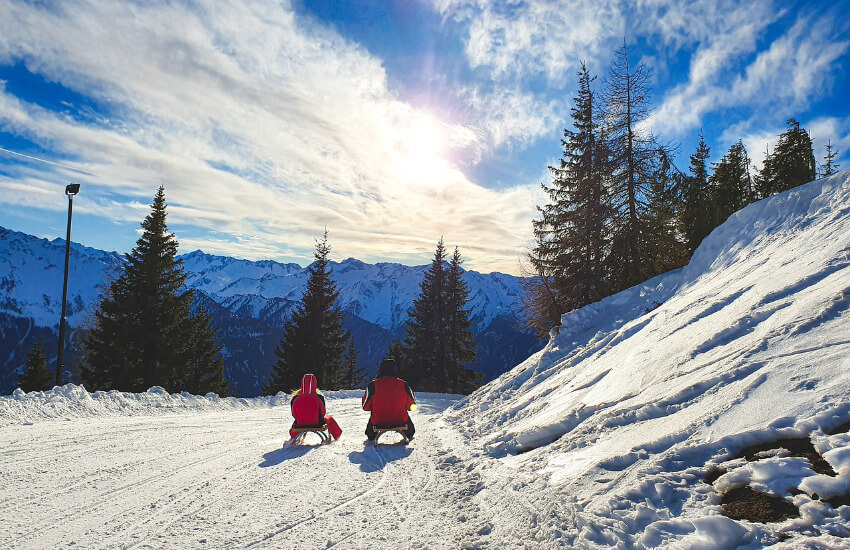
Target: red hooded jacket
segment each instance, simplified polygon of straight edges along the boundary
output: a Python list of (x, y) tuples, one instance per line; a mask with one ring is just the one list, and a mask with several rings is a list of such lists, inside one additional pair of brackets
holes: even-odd
[(409, 418), (408, 411), (410, 406), (415, 403), (415, 395), (404, 380), (395, 377), (385, 376), (372, 381), (368, 386), (366, 392), (362, 398), (362, 408), (371, 412), (370, 422), (373, 426), (382, 427), (396, 427), (405, 425)]
[(317, 393), (317, 378), (312, 374), (305, 374), (302, 379), (301, 386), (301, 393), (295, 396), (291, 401), (291, 411), (295, 420), (294, 427), (313, 427), (325, 425), (325, 418), (326, 410), (324, 397)]

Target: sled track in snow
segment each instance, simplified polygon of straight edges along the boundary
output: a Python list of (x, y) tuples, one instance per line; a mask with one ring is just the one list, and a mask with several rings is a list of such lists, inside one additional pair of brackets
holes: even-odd
[[(400, 512), (400, 523), (403, 523), (406, 519), (407, 514), (414, 499), (418, 497), (431, 486), (435, 477), (436, 466), (433, 460), (428, 460), (429, 464), (428, 479), (424, 485), (416, 491), (415, 495), (411, 495), (409, 479), (406, 485), (406, 499), (403, 511), (398, 508), (394, 493), (391, 493), (394, 503), (394, 508)], [(343, 537), (332, 544), (328, 545), (327, 548), (333, 548), (350, 539), (365, 532), (367, 528), (362, 528)], [(377, 445), (373, 448), (382, 462), (385, 473), (390, 463), (386, 462)], [(388, 517), (393, 511), (388, 511), (378, 518), (382, 520)]]
[(448, 452), (447, 442), (431, 416), (441, 410), (440, 403), (419, 416), (420, 433), (412, 446), (365, 445), (359, 433), (365, 418), (358, 399), (335, 399), (331, 409), (345, 430), (343, 437), (331, 445), (279, 446), (291, 421), (288, 408), (230, 412), (195, 411), (176, 415), (99, 417), (62, 422), (38, 422), (25, 428), (0, 429), (0, 444), (8, 445), (0, 459), (11, 466), (0, 471), (0, 499), (5, 513), (0, 518), (0, 547), (53, 548), (75, 545), (88, 548), (274, 548), (305, 547), (356, 548), (380, 540), (396, 548), (431, 540), (431, 547), (444, 548), (459, 536), (434, 532), (433, 521), (440, 521), (454, 484), (440, 483), (446, 469), (436, 461)]
[[(155, 480), (173, 477), (177, 473), (226, 456), (228, 451), (204, 458), (198, 459), (183, 465), (179, 466), (170, 472), (166, 473), (153, 475), (121, 486), (107, 491), (101, 495), (103, 499), (99, 502), (93, 504), (88, 502), (80, 504), (66, 511), (64, 515), (57, 518), (51, 523), (52, 527), (64, 524), (74, 520), (81, 512), (107, 508), (118, 500), (122, 494), (130, 490), (147, 484)], [(41, 531), (41, 527), (37, 527), (13, 539), (10, 543), (19, 543), (30, 538)], [(124, 512), (120, 512), (112, 516), (112, 519), (118, 515)]]

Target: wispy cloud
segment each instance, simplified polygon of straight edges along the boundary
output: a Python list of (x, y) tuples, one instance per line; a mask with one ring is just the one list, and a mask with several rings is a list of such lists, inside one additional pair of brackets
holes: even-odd
[[(677, 138), (700, 127), (705, 117), (724, 109), (742, 107), (781, 106), (792, 112), (828, 92), (835, 61), (848, 52), (847, 23), (834, 10), (827, 14), (818, 9), (801, 9), (791, 14), (792, 6), (770, 0), (696, 0), (688, 3), (672, 0), (544, 0), (536, 2), (490, 2), (486, 0), (432, 0), (436, 10), (445, 18), (463, 26), (466, 37), (466, 56), (471, 67), (486, 72), (490, 80), (515, 92), (525, 105), (523, 123), (501, 132), (515, 142), (538, 137), (538, 126), (549, 124), (550, 111), (544, 108), (546, 97), (552, 97), (552, 90), (560, 90), (562, 99), (574, 89), (574, 72), (582, 59), (588, 62), (592, 72), (604, 74), (613, 52), (625, 39), (629, 44), (645, 43), (650, 53), (644, 60), (667, 76), (667, 61), (685, 52), (689, 68), (686, 80), (658, 94), (659, 105), (649, 124), (657, 131)], [(783, 19), (787, 31), (765, 44), (770, 27)], [(500, 109), (496, 117), (483, 123), (498, 128)], [(547, 94), (529, 93), (531, 87), (546, 88)], [(483, 103), (477, 95), (468, 99), (473, 106)]]
[(722, 109), (743, 106), (751, 108), (768, 105), (774, 110), (782, 109), (790, 113), (806, 107), (811, 100), (828, 92), (831, 80), (829, 76), (831, 65), (848, 51), (850, 40), (838, 38), (830, 19), (826, 17), (815, 19), (804, 17), (793, 24), (789, 30), (760, 52), (737, 74), (720, 71), (756, 49), (751, 34), (745, 26), (705, 49), (700, 49), (692, 59), (689, 80), (671, 90), (665, 97), (653, 118), (653, 125), (659, 129), (677, 134), (697, 128), (706, 115)]
[[(426, 259), (439, 235), (470, 251), (469, 268), (515, 270), (515, 250), (525, 243), (533, 210), (531, 187), (497, 192), (472, 183), (451, 160), (454, 152), (482, 147), (480, 129), (450, 122), (402, 101), (389, 91), (382, 61), (320, 24), (296, 17), (290, 6), (260, 2), (151, 2), (132, 4), (110, 0), (92, 0), (71, 4), (35, 5), (13, 1), (0, 5), (0, 64), (25, 63), (30, 71), (110, 106), (114, 116), (97, 124), (79, 122), (0, 89), (0, 127), (52, 151), (65, 164), (93, 172), (79, 205), (119, 221), (138, 215), (137, 206), (146, 204), (159, 183), (165, 184), (174, 222), (212, 229), (229, 238), (193, 239), (189, 244), (223, 253), (268, 256), (295, 251), (308, 260), (313, 237), (328, 225), (338, 253), (365, 259)], [(40, 181), (22, 180), (26, 167), (6, 178), (39, 190), (52, 178), (43, 172)], [(0, 200), (17, 204), (28, 201), (26, 190), (10, 187)]]

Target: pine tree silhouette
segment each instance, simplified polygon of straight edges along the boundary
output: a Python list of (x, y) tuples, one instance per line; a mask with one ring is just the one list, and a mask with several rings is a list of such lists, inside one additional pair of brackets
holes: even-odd
[(686, 238), (689, 257), (693, 253), (702, 241), (716, 226), (716, 214), (712, 200), (712, 192), (708, 170), (708, 161), (710, 154), (710, 149), (705, 141), (703, 133), (699, 133), (700, 140), (696, 150), (690, 158), (690, 176), (684, 177), (681, 198), (682, 203), (680, 211), (681, 225)]
[(598, 300), (606, 294), (605, 256), (607, 247), (605, 224), (614, 214), (605, 185), (606, 156), (605, 143), (600, 134), (595, 100), (591, 86), (595, 78), (590, 75), (583, 61), (578, 75), (579, 89), (571, 113), (575, 130), (564, 129), (562, 158), (558, 167), (548, 167), (553, 176), (551, 186), (542, 186), (549, 198), (547, 205), (538, 208), (541, 218), (533, 221), (536, 244), (528, 255), (535, 276), (527, 291), (530, 295), (526, 302), (530, 307), (533, 326), (541, 336), (558, 324), (562, 313)]
[(185, 288), (186, 277), (181, 259), (177, 258), (178, 241), (167, 229), (164, 187), (160, 186), (151, 207), (151, 212), (142, 223), (143, 232), (132, 251), (125, 256), (126, 262), (123, 270), (109, 287), (95, 315), (95, 327), (84, 337), (85, 355), (80, 370), (83, 380), (90, 390), (144, 391), (153, 386), (161, 386), (169, 391), (216, 392), (223, 395), (226, 391), (220, 350), (216, 336), (205, 313), (193, 318), (191, 311), (193, 292)]
[(761, 198), (776, 194), (814, 180), (816, 173), (816, 166), (811, 139), (807, 131), (800, 128), (799, 123), (792, 118), (787, 121), (787, 129), (779, 137), (777, 145), (771, 153), (766, 156), (762, 169), (755, 179), (756, 190)]
[(44, 391), (50, 389), (52, 385), (53, 376), (48, 372), (46, 367), (47, 363), (45, 350), (43, 346), (43, 342), (39, 340), (33, 347), (30, 352), (26, 355), (24, 371), (19, 375), (18, 380), (19, 387), (25, 392), (40, 391)]
[(339, 389), (343, 383), (343, 373), (346, 363), (345, 355), (349, 348), (350, 334), (344, 327), (344, 315), (336, 305), (339, 294), (336, 283), (330, 278), (328, 234), (326, 230), (321, 240), (316, 243), (315, 260), (309, 269), (309, 279), (300, 304), (296, 309), (291, 320), (285, 324), (285, 334), (275, 351), (277, 358), (270, 379), (264, 388), (266, 395), (282, 391), (287, 392), (299, 387), (303, 374), (312, 373), (316, 375), (321, 386), (328, 389)]
[(421, 391), (448, 392), (469, 392), (476, 388), (480, 381), (480, 373), (464, 368), (461, 364), (474, 360), (475, 352), (472, 340), (470, 312), (467, 308), (468, 290), (461, 278), (460, 255), (456, 250), (451, 266), (447, 264), (444, 244), (442, 237), (438, 242), (432, 262), (421, 283), (419, 296), (415, 300), (409, 314), (403, 346), (400, 353), (391, 349), (403, 377), (414, 387)]

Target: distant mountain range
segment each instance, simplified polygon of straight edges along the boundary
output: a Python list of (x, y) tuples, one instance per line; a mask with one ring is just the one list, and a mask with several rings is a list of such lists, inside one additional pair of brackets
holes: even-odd
[[(202, 304), (211, 314), (224, 348), (226, 375), (236, 396), (258, 396), (275, 360), (274, 349), (283, 334), (283, 327), (299, 302), (309, 274), (306, 267), (269, 261), (250, 261), (195, 252), (182, 256), (188, 276), (187, 285), (196, 290), (196, 305)], [(65, 242), (61, 238), (51, 241), (0, 227), (0, 394), (13, 391), (27, 351), (41, 338), (54, 365), (60, 311)], [(339, 305), (346, 314), (346, 327), (352, 332), (361, 365), (372, 375), (392, 339), (403, 334), (407, 313), (417, 295), (426, 266), (411, 267), (393, 263), (368, 264), (352, 258), (331, 265), (340, 292)], [(467, 270), (463, 276), (469, 287), (478, 355), (471, 368), (484, 372), (488, 380), (504, 372), (543, 346), (529, 329), (523, 327), (521, 307), (521, 278), (499, 273), (483, 274)], [(72, 243), (68, 301), (69, 346), (66, 365), (73, 376), (81, 356), (80, 331), (91, 325), (99, 296), (123, 265), (123, 254), (107, 252)]]

